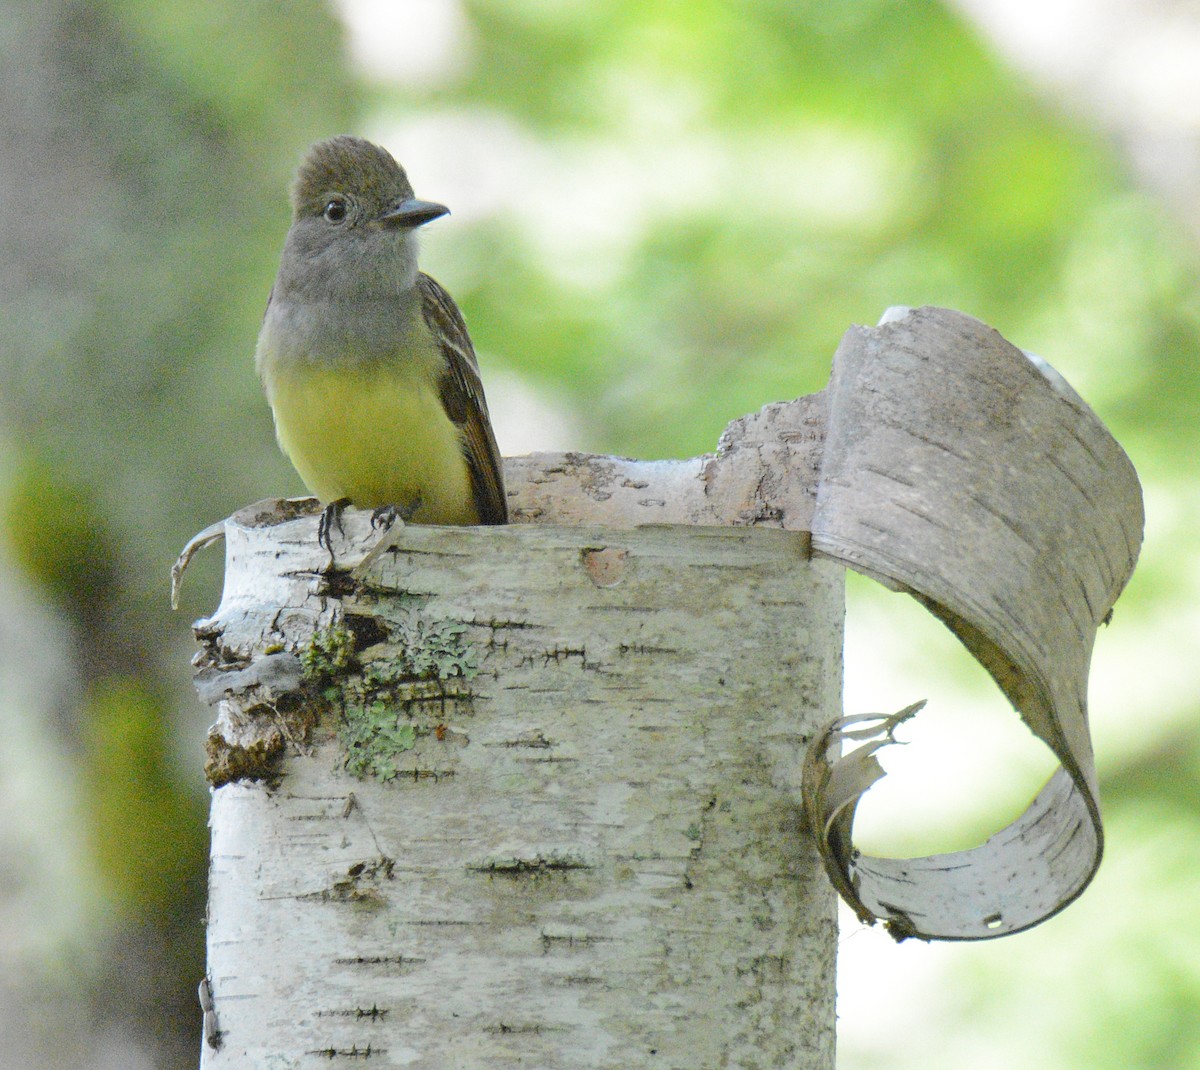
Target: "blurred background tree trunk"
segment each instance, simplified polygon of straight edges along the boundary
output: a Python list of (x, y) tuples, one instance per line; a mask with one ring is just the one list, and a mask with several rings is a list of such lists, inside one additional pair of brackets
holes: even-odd
[[(333, 47), (342, 35), (336, 19), (316, 1), (287, 6), (217, 2), (195, 10), (151, 4), (13, 0), (0, 6), (0, 178), (6, 209), (0, 225), (0, 515), (8, 597), (0, 658), (19, 685), (2, 688), (9, 717), (0, 792), (27, 816), (4, 835), (27, 865), (12, 887), (0, 999), (1, 1066), (194, 1067), (197, 1039), (196, 985), (202, 973), (207, 798), (199, 774), (202, 723), (178, 669), (188, 641), (166, 603), (164, 577), (184, 531), (255, 497), (254, 453), (217, 458), (207, 443), (240, 438), (239, 426), (261, 428), (261, 457), (273, 450), (267, 417), (253, 401), (251, 310), (264, 306), (278, 221), (286, 218), (285, 184), (296, 153), (319, 131), (348, 124), (356, 100)], [(186, 34), (219, 26), (237, 45), (195, 51)], [(241, 403), (213, 388), (242, 368)], [(43, 625), (21, 602), (40, 602)], [(80, 1023), (76, 1031), (45, 1023)]]

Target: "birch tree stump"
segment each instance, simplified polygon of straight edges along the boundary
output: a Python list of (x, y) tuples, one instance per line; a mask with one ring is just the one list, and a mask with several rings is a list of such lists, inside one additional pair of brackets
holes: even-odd
[[(839, 710), (842, 570), (809, 558), (807, 537), (782, 530), (664, 526), (624, 530), (525, 525), (506, 528), (404, 528), (353, 585), (347, 575), (377, 538), (364, 514), (347, 513), (333, 571), (317, 546), (315, 517), (285, 520), (269, 509), (239, 513), (227, 525), (226, 593), (215, 617), (197, 626), (211, 663), (201, 682), (221, 708), (210, 752), (213, 790), (208, 977), (215, 1016), (201, 1064), (206, 1068), (339, 1064), (428, 1068), (833, 1067), (835, 899), (801, 821), (800, 777), (806, 743)], [(372, 710), (393, 727), (372, 737)], [(309, 681), (303, 685), (296, 653), (306, 651)]]
[[(198, 625), (201, 694), (220, 708), (208, 749), (214, 808), (203, 1067), (306, 1067), (343, 1060), (419, 1068), (832, 1067), (835, 928), (830, 881), (866, 924), (882, 920), (897, 938), (992, 939), (1036, 925), (1081, 895), (1098, 866), (1104, 841), (1085, 699), (1092, 645), (1135, 566), (1143, 522), (1140, 488), (1131, 462), (1084, 402), (1053, 369), (961, 312), (892, 309), (879, 327), (846, 332), (826, 391), (733, 421), (712, 456), (650, 463), (572, 454), (506, 460), (512, 528), (396, 528), (380, 541), (363, 515), (348, 512), (334, 567), (317, 545), (314, 503), (263, 502), (226, 521), (226, 587), (218, 614)], [(854, 808), (883, 772), (875, 756), (920, 702), (891, 715), (840, 714), (843, 566), (913, 595), (962, 640), (1061, 766), (1023, 813), (977, 848), (919, 859), (870, 858), (853, 846)], [(176, 569), (217, 530), (190, 543)]]

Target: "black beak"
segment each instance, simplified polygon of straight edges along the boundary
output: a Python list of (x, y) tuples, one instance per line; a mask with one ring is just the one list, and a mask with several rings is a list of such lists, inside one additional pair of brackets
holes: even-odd
[(409, 198), (398, 203), (378, 218), (377, 222), (385, 227), (409, 229), (418, 227), (449, 213), (449, 209), (443, 205), (414, 198)]

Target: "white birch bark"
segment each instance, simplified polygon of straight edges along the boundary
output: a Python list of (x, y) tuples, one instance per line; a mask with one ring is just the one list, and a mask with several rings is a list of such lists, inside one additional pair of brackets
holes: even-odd
[[(228, 782), (213, 791), (208, 977), (220, 1047), (204, 1043), (203, 1068), (356, 1064), (384, 1067), (833, 1067), (834, 900), (811, 840), (801, 832), (800, 772), (806, 742), (839, 708), (842, 589), (838, 566), (810, 560), (805, 536), (777, 530), (665, 527), (619, 530), (529, 526), (494, 529), (403, 528), (356, 593), (334, 598), (346, 574), (321, 575), (329, 556), (316, 548), (314, 517), (264, 526), (278, 516), (243, 512), (228, 524), (226, 594), (217, 615), (198, 629), (223, 671), (203, 686), (221, 696), (214, 769), (272, 776)], [(296, 667), (287, 654), (337, 618), (373, 640), (381, 616), (461, 625), (477, 675), (408, 687), (398, 717), (413, 728), (413, 746), (394, 755), (397, 775), (386, 782), (351, 775), (330, 713), (301, 746), (305, 717), (280, 697), (295, 693)], [(335, 547), (339, 569), (353, 566), (375, 538), (362, 514), (350, 513)], [(377, 663), (387, 650), (375, 645), (362, 656)]]

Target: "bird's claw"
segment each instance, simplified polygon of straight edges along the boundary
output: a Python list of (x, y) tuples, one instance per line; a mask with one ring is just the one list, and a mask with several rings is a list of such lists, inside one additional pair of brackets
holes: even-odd
[(395, 505), (385, 505), (372, 510), (371, 525), (373, 529), (390, 529), (400, 516), (400, 512)]
[(318, 545), (329, 552), (333, 558), (332, 535), (334, 528), (344, 537), (344, 531), (341, 518), (346, 507), (350, 505), (350, 498), (343, 497), (330, 502), (325, 507), (321, 514), (318, 526)]
[(410, 522), (422, 505), (422, 500), (419, 496), (403, 507), (393, 504), (382, 506), (372, 510), (371, 528), (389, 530), (398, 520), (405, 524)]

